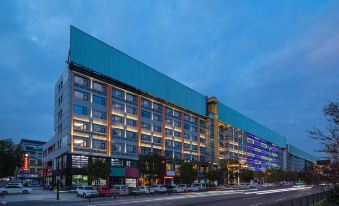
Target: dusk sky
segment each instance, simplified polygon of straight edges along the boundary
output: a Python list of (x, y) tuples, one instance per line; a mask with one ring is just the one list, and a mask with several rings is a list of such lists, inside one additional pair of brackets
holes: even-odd
[(69, 29), (72, 24), (135, 58), (205, 95), (216, 96), (227, 105), (286, 137), (288, 142), (308, 152), (318, 155), (314, 151), (318, 145), (305, 132), (315, 126), (319, 127), (325, 122), (320, 110), (330, 100), (334, 100), (339, 92), (339, 1), (213, 1), (71, 1), (10, 1), (2, 0), (0, 4), (0, 124), (0, 138), (12, 138), (16, 141), (22, 138), (41, 140), (47, 140), (54, 135), (54, 85), (66, 66), (69, 44)]

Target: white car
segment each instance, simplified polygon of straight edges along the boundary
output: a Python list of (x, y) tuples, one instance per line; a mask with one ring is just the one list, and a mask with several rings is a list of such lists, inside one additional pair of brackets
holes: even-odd
[(206, 191), (207, 190), (206, 185), (205, 183), (193, 183), (192, 185), (196, 186), (197, 188), (198, 186), (198, 190), (201, 191)]
[(28, 194), (32, 192), (32, 189), (28, 187), (23, 187), (15, 185), (10, 185), (6, 186), (0, 189), (1, 193), (6, 195), (9, 194)]
[(172, 191), (178, 193), (185, 192), (185, 189), (182, 187), (177, 186), (179, 185), (173, 185), (172, 187)]
[(113, 185), (113, 189), (117, 190), (120, 196), (123, 195), (128, 195), (128, 189), (126, 185)]
[(140, 186), (139, 188), (138, 186), (138, 191), (141, 193), (145, 194), (149, 194), (150, 190), (149, 187), (145, 186)]
[(86, 198), (87, 197), (98, 197), (98, 193), (96, 189), (94, 187), (90, 186), (78, 186), (76, 192), (77, 192), (77, 196), (81, 196)]
[(187, 187), (187, 191), (194, 192), (198, 192), (199, 190), (199, 186), (193, 184)]
[(178, 186), (178, 187), (184, 190), (185, 193), (186, 191), (187, 193), (188, 189), (186, 184), (180, 184), (176, 186)]
[(163, 185), (152, 185), (151, 188), (151, 193), (163, 193), (167, 192), (167, 190), (165, 186)]

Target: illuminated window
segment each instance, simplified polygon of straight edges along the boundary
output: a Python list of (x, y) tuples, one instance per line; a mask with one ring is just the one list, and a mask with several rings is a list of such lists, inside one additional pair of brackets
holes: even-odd
[(98, 149), (100, 149), (105, 150), (106, 148), (106, 141), (104, 140), (99, 140), (93, 139), (93, 148)]
[(76, 136), (74, 136), (73, 141), (74, 147), (79, 147), (88, 148), (89, 146), (89, 140), (88, 138), (84, 138)]
[(74, 129), (81, 130), (89, 130), (89, 123), (87, 122), (82, 121), (78, 120), (74, 120), (73, 123), (73, 125)]
[(126, 121), (127, 125), (129, 126), (136, 127), (137, 125), (137, 121), (132, 119), (127, 118)]
[(123, 99), (124, 97), (124, 92), (120, 90), (114, 89), (112, 89), (112, 96), (118, 98)]

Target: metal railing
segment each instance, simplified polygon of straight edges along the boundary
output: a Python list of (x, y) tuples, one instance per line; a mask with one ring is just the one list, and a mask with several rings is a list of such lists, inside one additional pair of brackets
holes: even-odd
[(324, 199), (328, 193), (326, 192), (322, 192), (320, 193), (316, 193), (311, 195), (300, 197), (297, 198), (284, 201), (273, 204), (269, 204), (269, 206), (309, 206), (313, 205), (312, 206)]

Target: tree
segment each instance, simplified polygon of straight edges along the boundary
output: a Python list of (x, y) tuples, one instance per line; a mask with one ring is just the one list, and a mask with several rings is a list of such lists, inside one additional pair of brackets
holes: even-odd
[(138, 161), (137, 163), (138, 167), (140, 170), (142, 175), (146, 177), (148, 180), (149, 185), (151, 185), (151, 182), (158, 177), (160, 177), (162, 174), (164, 170), (165, 165), (165, 162), (162, 157), (157, 154), (153, 153), (151, 153), (147, 155), (140, 156)]
[(251, 181), (253, 178), (254, 180), (254, 172), (248, 169), (243, 168), (245, 169), (240, 169), (239, 175), (241, 183), (242, 182), (243, 182), (247, 183)]
[(108, 175), (109, 177), (110, 170), (110, 166), (108, 162), (97, 159), (98, 160), (92, 161), (90, 162), (88, 166), (87, 173), (89, 177), (89, 181), (91, 182), (93, 181), (95, 182), (95, 186), (99, 186), (99, 183), (100, 179), (105, 179)]
[(216, 169), (218, 170), (210, 170), (206, 175), (206, 177), (209, 181), (214, 182), (218, 180), (219, 180), (221, 173), (221, 169)]
[(333, 183), (338, 183), (339, 169), (339, 99), (331, 102), (325, 105), (322, 112), (327, 119), (327, 127), (325, 131), (318, 128), (314, 128), (313, 130), (309, 131), (311, 137), (319, 142), (321, 146), (320, 150), (317, 152), (325, 153), (327, 157), (330, 161), (330, 164), (325, 167), (323, 172), (325, 178), (326, 176), (326, 181)]
[(193, 167), (193, 163), (189, 162), (184, 162), (180, 167), (179, 169), (180, 173), (180, 182), (184, 184), (192, 184), (197, 177), (197, 172)]
[(19, 149), (12, 140), (13, 139), (2, 139), (4, 140), (0, 140), (0, 178), (6, 177), (13, 176), (16, 170), (16, 169), (21, 167), (23, 162), (23, 153), (20, 147)]

